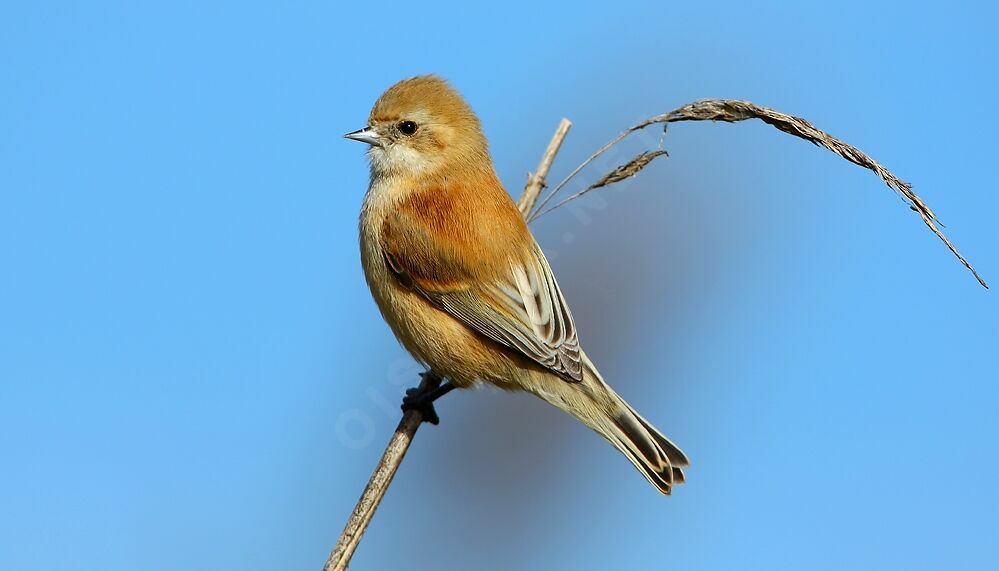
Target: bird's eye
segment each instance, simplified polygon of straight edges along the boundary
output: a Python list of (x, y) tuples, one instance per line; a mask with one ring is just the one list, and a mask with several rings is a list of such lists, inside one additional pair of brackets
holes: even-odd
[(398, 129), (405, 135), (410, 136), (416, 133), (418, 127), (416, 123), (412, 121), (403, 121), (398, 124)]

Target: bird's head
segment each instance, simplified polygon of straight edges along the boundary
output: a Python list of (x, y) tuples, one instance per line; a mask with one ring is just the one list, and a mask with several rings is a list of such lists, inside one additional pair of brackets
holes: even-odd
[(345, 137), (370, 144), (369, 153), (373, 174), (380, 176), (428, 174), (444, 167), (458, 168), (489, 164), (487, 145), (479, 120), (462, 96), (443, 79), (432, 74), (402, 80), (388, 89), (376, 102), (370, 114), (367, 127), (347, 134)]

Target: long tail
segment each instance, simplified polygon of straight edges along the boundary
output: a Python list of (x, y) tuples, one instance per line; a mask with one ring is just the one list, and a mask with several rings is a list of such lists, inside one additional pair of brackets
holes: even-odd
[(674, 485), (683, 483), (685, 479), (682, 468), (690, 465), (686, 455), (672, 442), (640, 415), (607, 385), (589, 359), (583, 354), (584, 378), (581, 383), (568, 383), (560, 379), (553, 379), (532, 391), (545, 400), (571, 414), (602, 436), (623, 453), (634, 466), (663, 494), (669, 495)]

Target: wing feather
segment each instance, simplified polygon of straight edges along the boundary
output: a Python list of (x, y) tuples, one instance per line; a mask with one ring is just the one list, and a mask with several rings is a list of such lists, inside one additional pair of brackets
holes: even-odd
[(432, 304), (482, 335), (529, 358), (568, 381), (575, 382), (582, 380), (582, 366), (578, 340), (571, 314), (543, 252), (534, 240), (515, 205), (493, 174), (475, 183), (451, 182), (414, 191), (383, 220), (379, 237), (386, 264), (402, 285), (419, 293)]
[(571, 315), (547, 261), (537, 244), (533, 244), (532, 253), (525, 262), (511, 262), (509, 271), (484, 284), (466, 282), (459, 285), (452, 282), (442, 288), (432, 275), (423, 279), (408, 272), (406, 262), (401, 252), (393, 251), (390, 244), (383, 244), (388, 266), (403, 285), (417, 291), (433, 304), (489, 339), (515, 350), (571, 382), (582, 380), (582, 368), (578, 341)]

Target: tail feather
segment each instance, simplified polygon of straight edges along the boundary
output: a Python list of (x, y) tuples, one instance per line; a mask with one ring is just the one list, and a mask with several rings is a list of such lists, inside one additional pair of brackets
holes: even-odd
[(683, 451), (640, 415), (622, 398), (607, 385), (589, 359), (584, 356), (587, 374), (605, 391), (617, 413), (610, 416), (610, 422), (604, 422), (602, 426), (593, 426), (595, 430), (602, 435), (624, 454), (661, 493), (670, 495), (673, 485), (685, 483), (685, 477), (681, 468), (689, 465), (689, 460)]
[(685, 476), (683, 472), (680, 468), (674, 467), (672, 468), (673, 482), (675, 484), (681, 484), (685, 483)]
[(668, 465), (664, 467), (650, 462), (648, 458), (635, 452), (632, 444), (626, 437), (613, 434), (606, 434), (598, 430), (598, 432), (620, 451), (642, 474), (649, 482), (665, 495), (670, 495), (675, 481), (672, 468)]
[(672, 464), (672, 459), (659, 442), (665, 438), (634, 413), (630, 406), (615, 394), (623, 409), (604, 430), (596, 429), (600, 433), (626, 456), (646, 478), (651, 483), (663, 494), (670, 495), (674, 485), (683, 483), (685, 479), (682, 470)]
[(663, 494), (670, 495), (673, 486), (686, 482), (682, 468), (689, 465), (689, 460), (680, 449), (640, 415), (607, 385), (589, 359), (583, 353), (584, 376), (580, 383), (567, 383), (560, 378), (546, 374), (530, 384), (527, 388), (550, 403), (574, 416), (602, 436), (623, 453), (628, 460)]
[(624, 403), (637, 420), (641, 423), (645, 430), (655, 439), (657, 443), (667, 456), (674, 467), (686, 467), (690, 464), (689, 460), (683, 451), (650, 423), (640, 415), (622, 399), (622, 403)]

